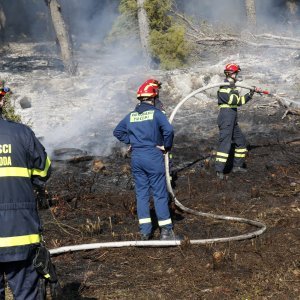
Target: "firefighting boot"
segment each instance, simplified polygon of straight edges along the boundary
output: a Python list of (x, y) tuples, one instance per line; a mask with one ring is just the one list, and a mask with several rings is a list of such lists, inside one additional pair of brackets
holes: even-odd
[(179, 236), (180, 235), (175, 235), (175, 234), (173, 230), (174, 229), (167, 228), (163, 228), (161, 229), (160, 240), (183, 240), (183, 237)]
[(233, 167), (232, 172), (235, 173), (247, 173), (248, 172), (246, 168), (238, 167)]
[(150, 240), (152, 236), (151, 234), (141, 234), (141, 240), (143, 241)]

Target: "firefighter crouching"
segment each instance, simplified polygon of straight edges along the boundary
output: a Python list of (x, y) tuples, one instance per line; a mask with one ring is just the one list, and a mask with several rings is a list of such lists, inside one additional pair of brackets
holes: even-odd
[(113, 133), (115, 137), (123, 143), (131, 145), (131, 164), (133, 176), (135, 184), (135, 190), (137, 202), (137, 211), (139, 222), (140, 232), (142, 240), (148, 240), (152, 237), (153, 231), (149, 203), (151, 194), (153, 197), (155, 210), (161, 232), (160, 239), (162, 240), (179, 239), (174, 235), (172, 222), (168, 205), (168, 195), (166, 183), (164, 156), (172, 147), (174, 134), (173, 129), (166, 116), (159, 109), (155, 107), (155, 103), (158, 96), (158, 91), (157, 87), (150, 84), (142, 84), (137, 93), (137, 98), (142, 102), (118, 124)]
[(218, 104), (220, 109), (218, 117), (219, 137), (219, 143), (216, 156), (215, 169), (219, 178), (223, 180), (225, 166), (227, 162), (233, 141), (234, 147), (234, 156), (232, 172), (239, 172), (243, 173), (247, 172), (245, 165), (245, 159), (247, 152), (246, 139), (238, 124), (237, 107), (243, 105), (251, 100), (256, 89), (255, 87), (248, 93), (243, 96), (240, 96), (235, 84), (238, 80), (238, 74), (241, 70), (239, 65), (233, 63), (231, 64), (227, 64), (224, 71), (226, 78), (223, 82), (229, 82), (231, 86), (221, 86), (218, 91)]
[(36, 177), (41, 180), (46, 181), (50, 175), (51, 163), (43, 147), (29, 127), (21, 124), (2, 119), (2, 109), (5, 99), (5, 95), (8, 89), (6, 88), (0, 90), (0, 300), (5, 299), (4, 276), (5, 276), (16, 300), (29, 300), (44, 299), (39, 297), (39, 280), (40, 276), (33, 265), (33, 261), (36, 255), (36, 251), (41, 242), (41, 225), (37, 209), (37, 204), (34, 196), (32, 184), (32, 179)]

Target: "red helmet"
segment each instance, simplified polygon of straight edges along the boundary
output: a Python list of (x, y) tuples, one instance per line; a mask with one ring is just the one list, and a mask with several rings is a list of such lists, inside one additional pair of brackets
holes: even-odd
[(155, 79), (149, 79), (145, 81), (144, 84), (149, 84), (153, 86), (158, 88), (159, 90), (161, 87), (162, 83), (159, 81)]
[(237, 72), (241, 71), (240, 66), (236, 64), (232, 63), (228, 64), (225, 67), (225, 68), (224, 72), (226, 76), (229, 75), (236, 73), (239, 73)]
[(139, 88), (137, 92), (137, 97), (138, 99), (143, 98), (153, 98), (158, 96), (158, 87), (157, 85), (153, 85), (153, 83), (147, 83), (147, 80), (146, 82), (142, 84)]
[(2, 87), (4, 88), (0, 88), (0, 96), (2, 96), (2, 97), (6, 95), (6, 94), (10, 92), (10, 88), (6, 87)]

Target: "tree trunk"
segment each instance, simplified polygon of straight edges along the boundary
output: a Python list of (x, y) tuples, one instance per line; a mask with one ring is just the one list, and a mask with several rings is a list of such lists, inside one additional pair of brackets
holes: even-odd
[(292, 21), (295, 21), (296, 19), (296, 17), (298, 9), (298, 5), (296, 0), (288, 0), (286, 3), (287, 8), (291, 17)]
[(62, 59), (64, 64), (65, 69), (69, 74), (74, 75), (76, 72), (77, 67), (76, 66), (74, 62), (72, 49), (72, 45), (71, 40), (64, 21), (61, 12), (61, 8), (57, 0), (47, 0), (50, 11), (51, 16), (54, 29), (60, 47)]
[(149, 36), (150, 34), (149, 23), (146, 11), (144, 8), (144, 4), (145, 0), (137, 0), (138, 12), (138, 17), (139, 31), (142, 49), (143, 51), (143, 55), (145, 59), (147, 66), (150, 67), (151, 57), (149, 49)]
[(291, 15), (295, 15), (296, 14), (298, 9), (298, 4), (297, 6), (296, 0), (288, 0), (286, 4), (289, 11)]
[(252, 27), (255, 27), (256, 25), (256, 15), (255, 0), (245, 0), (246, 12), (248, 25)]
[(5, 42), (5, 32), (6, 20), (6, 16), (3, 9), (2, 5), (0, 3), (0, 37), (2, 44)]

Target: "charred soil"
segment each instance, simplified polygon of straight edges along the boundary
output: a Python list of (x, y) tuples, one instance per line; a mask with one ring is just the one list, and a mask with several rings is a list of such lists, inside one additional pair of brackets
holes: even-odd
[[(53, 257), (63, 289), (63, 299), (284, 299), (300, 299), (299, 281), (300, 277), (300, 217), (300, 138), (299, 134), (300, 118), (289, 114), (282, 121), (283, 109), (279, 109), (272, 117), (266, 117), (263, 112), (257, 111), (256, 116), (269, 125), (271, 131), (276, 132), (277, 138), (269, 139), (261, 133), (250, 135), (249, 155), (247, 160), (248, 174), (227, 173), (224, 181), (218, 180), (215, 175), (211, 150), (217, 138), (206, 142), (207, 149), (200, 152), (198, 144), (192, 144), (188, 137), (177, 138), (174, 149), (174, 169), (177, 174), (175, 193), (180, 201), (186, 206), (200, 211), (259, 220), (267, 225), (267, 231), (255, 239), (236, 242), (201, 245), (190, 245), (187, 240), (230, 236), (253, 231), (251, 226), (243, 224), (197, 217), (183, 212), (170, 205), (176, 232), (185, 236), (187, 241), (181, 246), (160, 248), (115, 248), (68, 253)], [(54, 169), (52, 177), (47, 187), (50, 208), (40, 210), (44, 226), (44, 237), (49, 248), (86, 243), (133, 240), (139, 240), (135, 203), (134, 185), (130, 173), (130, 158), (123, 155), (121, 149), (116, 149), (110, 157), (100, 157), (76, 156), (69, 159), (53, 159)], [(156, 229), (154, 238), (159, 238), (159, 230)], [(184, 151), (185, 142), (189, 146), (188, 151)]]

